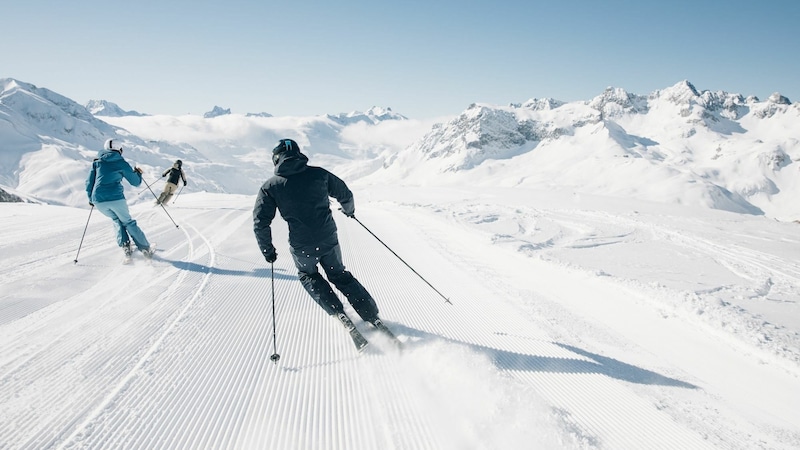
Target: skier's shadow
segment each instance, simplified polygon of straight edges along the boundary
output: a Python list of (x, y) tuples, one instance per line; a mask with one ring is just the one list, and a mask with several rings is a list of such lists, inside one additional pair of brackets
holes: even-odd
[(391, 328), (399, 334), (411, 337), (411, 341), (405, 345), (412, 348), (426, 342), (436, 340), (448, 342), (468, 347), (477, 352), (487, 355), (499, 369), (508, 370), (577, 374), (582, 373), (587, 374), (596, 373), (620, 380), (638, 384), (668, 386), (697, 390), (697, 386), (610, 358), (595, 354), (573, 346), (556, 342), (551, 343), (580, 356), (575, 358), (545, 356), (520, 353), (488, 347), (447, 338), (405, 326), (400, 324), (392, 323)]
[[(267, 268), (257, 268), (249, 271), (241, 270), (235, 270), (209, 266), (188, 261), (174, 260), (160, 258), (160, 260), (170, 263), (174, 267), (180, 270), (202, 273), (211, 273), (215, 275), (236, 276), (243, 276), (259, 278), (271, 278), (271, 270)], [(275, 279), (288, 280), (297, 279), (297, 275), (293, 273), (287, 273), (282, 269), (275, 269)]]

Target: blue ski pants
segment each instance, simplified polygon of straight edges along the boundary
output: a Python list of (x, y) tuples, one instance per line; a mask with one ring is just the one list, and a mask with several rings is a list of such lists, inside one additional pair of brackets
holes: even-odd
[(143, 250), (149, 249), (150, 245), (144, 233), (139, 227), (134, 219), (130, 215), (127, 203), (125, 199), (95, 203), (95, 207), (103, 214), (112, 219), (115, 227), (117, 242), (120, 247), (127, 245), (132, 238), (138, 249)]

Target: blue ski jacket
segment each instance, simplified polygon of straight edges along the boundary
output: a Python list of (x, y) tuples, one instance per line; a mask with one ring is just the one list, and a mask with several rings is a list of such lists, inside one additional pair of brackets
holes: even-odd
[(142, 181), (141, 175), (135, 171), (119, 152), (112, 150), (102, 150), (98, 152), (98, 157), (94, 161), (90, 172), (86, 181), (86, 190), (90, 203), (98, 203), (117, 200), (124, 199), (124, 189), (121, 182), (124, 177), (132, 186), (139, 186)]

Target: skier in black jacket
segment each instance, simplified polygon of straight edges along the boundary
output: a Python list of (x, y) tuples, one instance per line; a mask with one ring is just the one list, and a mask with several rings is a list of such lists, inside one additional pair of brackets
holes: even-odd
[(254, 208), (254, 231), (259, 247), (267, 262), (272, 263), (277, 259), (277, 253), (272, 243), (271, 224), (277, 209), (288, 224), (290, 250), (301, 283), (314, 300), (330, 315), (335, 315), (349, 331), (355, 327), (345, 313), (342, 303), (319, 272), (317, 264), (323, 268), (329, 281), (344, 295), (361, 318), (379, 328), (384, 326), (378, 316), (378, 308), (373, 298), (354, 276), (345, 269), (337, 235), (337, 228), (331, 213), (329, 197), (333, 197), (340, 203), (342, 211), (349, 217), (354, 217), (354, 201), (353, 194), (343, 181), (323, 168), (306, 165), (309, 159), (300, 152), (298, 144), (290, 139), (282, 139), (273, 150), (274, 176), (266, 181), (260, 189)]
[(168, 176), (163, 192), (161, 193), (156, 201), (156, 205), (167, 204), (177, 189), (179, 180), (182, 180), (184, 187), (187, 184), (185, 175), (182, 169), (182, 160), (176, 160), (172, 167), (168, 169), (162, 174), (162, 178)]

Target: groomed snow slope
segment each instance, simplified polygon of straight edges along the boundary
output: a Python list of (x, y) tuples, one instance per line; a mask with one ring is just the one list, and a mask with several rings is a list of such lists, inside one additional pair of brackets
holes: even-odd
[(29, 204), (2, 204), (0, 290), (0, 449), (92, 448), (457, 449), (585, 448), (596, 449), (797, 448), (800, 444), (797, 329), (800, 271), (796, 225), (712, 211), (702, 218), (657, 208), (638, 211), (571, 198), (560, 203), (549, 195), (523, 191), (393, 190), (356, 192), (358, 218), (451, 301), (451, 306), (356, 222), (336, 213), (346, 265), (377, 298), (383, 318), (407, 343), (400, 353), (359, 321), (372, 345), (358, 355), (340, 323), (324, 314), (303, 291), (288, 254), (284, 221), (276, 219), (274, 230), (279, 256), (274, 273), (279, 363), (269, 361), (273, 348), (270, 268), (259, 254), (252, 231), (252, 196), (184, 194), (168, 210), (179, 225), (176, 229), (162, 209), (140, 202), (131, 211), (159, 250), (151, 264), (137, 254), (132, 265), (123, 266), (107, 219), (94, 212), (77, 264), (73, 264), (88, 210)]

